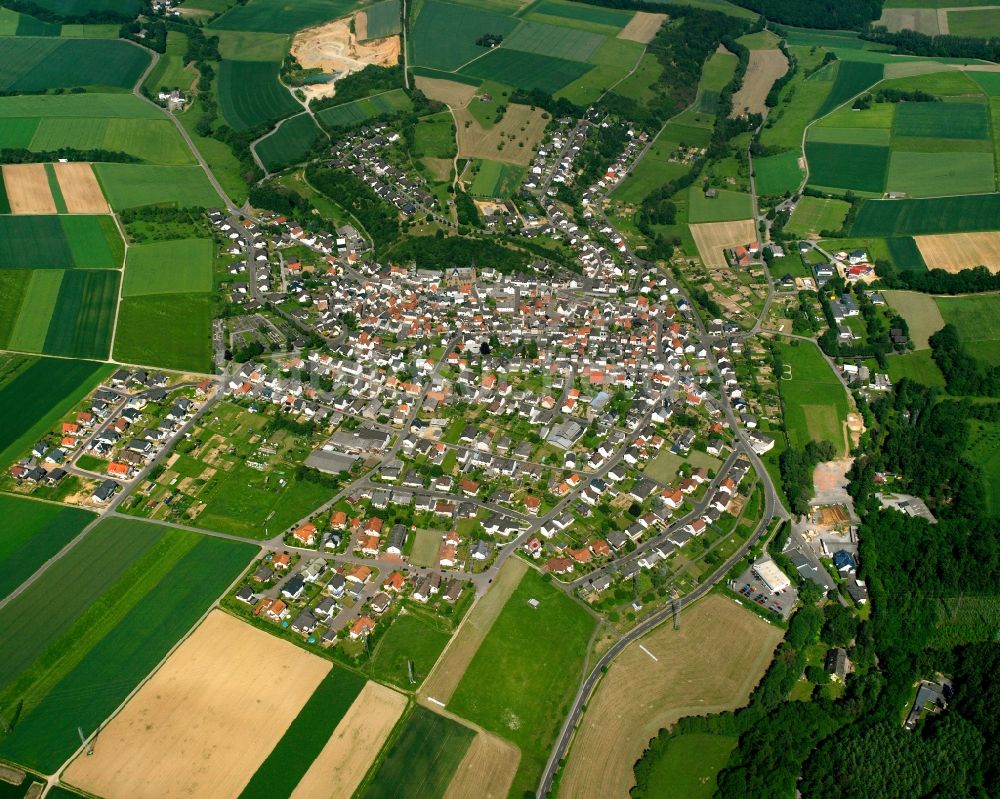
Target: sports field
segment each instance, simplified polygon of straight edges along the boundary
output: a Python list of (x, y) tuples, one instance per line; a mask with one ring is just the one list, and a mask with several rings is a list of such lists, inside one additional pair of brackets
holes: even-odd
[(283, 33), (290, 33), (344, 16), (354, 10), (359, 4), (351, 0), (251, 0), (244, 4), (236, 4), (226, 13), (211, 23), (212, 29)]
[(103, 190), (113, 208), (117, 211), (149, 205), (172, 205), (178, 207), (215, 207), (221, 204), (221, 199), (212, 187), (200, 166), (165, 166), (111, 163), (94, 164), (94, 169)]
[(256, 153), (268, 171), (275, 171), (304, 160), (319, 139), (325, 138), (310, 114), (302, 113), (283, 122), (275, 132), (258, 142), (255, 146)]
[(954, 325), (966, 350), (978, 360), (991, 365), (1000, 364), (1000, 294), (989, 293), (956, 297), (939, 296), (934, 299), (945, 322)]
[(755, 175), (756, 189), (760, 195), (780, 195), (797, 190), (803, 178), (803, 173), (798, 163), (801, 154), (797, 151), (791, 151), (777, 155), (754, 159), (753, 164)]
[(851, 229), (851, 236), (891, 236), (995, 230), (1000, 216), (1000, 194), (987, 194), (928, 199), (913, 199), (878, 201), (867, 201), (863, 204)]
[[(416, 688), (430, 672), (451, 638), (451, 632), (444, 629), (432, 619), (417, 613), (404, 612), (393, 623), (379, 640), (371, 656), (371, 673), (373, 678), (410, 690)], [(410, 683), (410, 666), (411, 662), (415, 683)]]
[[(0, 431), (0, 466), (5, 467), (29, 450), (41, 435), (50, 429), (60, 416), (83, 398), (97, 383), (112, 371), (109, 365), (91, 361), (13, 356), (4, 365), (5, 370), (0, 382), (0, 416), (6, 420)], [(33, 397), (33, 402), (25, 403), (24, 397)]]
[(822, 231), (840, 230), (849, 209), (849, 203), (840, 200), (820, 198), (809, 196), (802, 196), (795, 208), (787, 225), (789, 232), (801, 236), (819, 236)]
[[(548, 754), (581, 676), (589, 641), (595, 625), (593, 618), (576, 602), (544, 580), (538, 572), (529, 569), (522, 578), (484, 639), (448, 704), (449, 710), (516, 744), (521, 749), (522, 757), (512, 791), (517, 794), (536, 787)], [(529, 598), (539, 600), (537, 609), (528, 604)], [(491, 690), (481, 690), (488, 684)]]
[(407, 707), (407, 700), (404, 695), (373, 682), (367, 682), (292, 793), (290, 799), (351, 799), (384, 743)]
[(207, 294), (172, 294), (150, 294), (123, 298), (120, 304), (118, 322), (114, 348), (114, 357), (121, 362), (206, 373), (211, 372), (213, 355), (212, 350), (211, 323), (214, 316), (213, 298)]
[(141, 48), (120, 40), (15, 37), (5, 39), (0, 50), (0, 91), (32, 92), (79, 87), (110, 87), (129, 90), (149, 63), (150, 55)]
[(78, 215), (74, 216), (0, 216), (0, 269), (70, 269), (75, 268), (98, 269), (113, 269), (120, 266), (124, 247), (113, 221), (110, 217)]
[(81, 509), (63, 506), (5, 495), (0, 497), (0, 515), (5, 521), (5, 533), (0, 539), (0, 600), (7, 596), (43, 564), (96, 518), (95, 514)]
[(224, 60), (219, 64), (218, 84), (219, 107), (226, 122), (236, 131), (244, 131), (295, 113), (302, 108), (287, 90), (278, 81), (279, 64), (275, 62)]
[(394, 114), (411, 109), (413, 104), (402, 89), (393, 89), (377, 95), (324, 109), (316, 113), (322, 124), (328, 128), (342, 127), (347, 128), (355, 127), (375, 117)]
[[(336, 702), (340, 693), (325, 690), (332, 675), (349, 674), (339, 669), (332, 671), (328, 662), (215, 609), (102, 731), (92, 756), (79, 756), (66, 771), (66, 781), (99, 796), (159, 799), (252, 795), (253, 782), (240, 794), (241, 789), (293, 728), (317, 695)], [(322, 722), (309, 729), (296, 729), (304, 755), (323, 728)], [(336, 708), (331, 706), (330, 723), (336, 725)], [(256, 731), (249, 739), (241, 733), (249, 727)], [(198, 768), (189, 768), (195, 756)], [(361, 679), (348, 675), (350, 683)]]
[(662, 728), (672, 725), (680, 716), (713, 713), (742, 706), (763, 674), (783, 632), (719, 594), (711, 594), (686, 611), (680, 631), (667, 622), (627, 647), (613, 662), (590, 699), (570, 751), (560, 788), (568, 795), (584, 799), (627, 795), (634, 782), (632, 767), (652, 737)]
[[(131, 520), (106, 519), (10, 604), (0, 610), (0, 635), (5, 653), (17, 652), (0, 664), (0, 698), (5, 707), (24, 699), (22, 714), (14, 732), (0, 741), (0, 756), (50, 773), (79, 747), (78, 725), (88, 734), (107, 717), (248, 564), (256, 548)], [(107, 681), (112, 670), (117, 680)]]
[(811, 440), (825, 440), (833, 443), (841, 455), (846, 453), (845, 424), (849, 408), (846, 390), (823, 358), (816, 344), (804, 342), (780, 343), (781, 356), (784, 362), (784, 370), (779, 382), (789, 443), (792, 447), (801, 448)]
[(475, 734), (470, 728), (418, 706), (403, 724), (402, 731), (386, 752), (385, 757), (360, 795), (364, 799), (423, 799), (430, 796), (443, 796)]
[(487, 32), (507, 37), (518, 24), (517, 20), (505, 14), (485, 9), (445, 2), (441, 0), (424, 0), (415, 18), (411, 20), (411, 30), (408, 38), (411, 64), (449, 71), (455, 70), (472, 59), (490, 52), (487, 48), (477, 45), (475, 41)]
[(212, 272), (214, 245), (211, 239), (187, 239), (156, 242), (132, 246), (128, 252), (122, 293), (124, 297), (158, 294), (207, 292), (212, 291)]

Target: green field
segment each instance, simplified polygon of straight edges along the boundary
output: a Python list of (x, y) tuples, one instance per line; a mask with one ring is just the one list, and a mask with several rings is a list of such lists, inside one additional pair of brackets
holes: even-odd
[(378, 39), (400, 33), (401, 29), (400, 16), (400, 0), (382, 0), (366, 8), (367, 26), (367, 39)]
[(819, 235), (822, 230), (840, 230), (849, 209), (849, 204), (843, 200), (819, 198), (805, 195), (799, 201), (786, 226), (788, 231), (799, 236), (806, 236), (810, 234)]
[[(659, 140), (654, 148), (639, 162), (626, 179), (612, 193), (613, 199), (625, 203), (638, 204), (655, 189), (670, 181), (680, 177), (690, 168), (682, 163), (669, 161), (667, 157), (661, 158), (655, 157), (656, 147), (660, 144)], [(671, 149), (677, 146), (674, 142), (669, 142)]]
[(900, 152), (894, 150), (891, 155), (886, 186), (886, 191), (903, 192), (913, 197), (984, 193), (991, 192), (995, 189), (993, 152), (946, 152), (938, 153), (916, 152)]
[(184, 239), (133, 245), (128, 252), (122, 296), (126, 297), (153, 294), (209, 292), (213, 289), (212, 276), (214, 245), (212, 239)]
[(226, 122), (236, 131), (245, 131), (301, 111), (301, 107), (287, 90), (278, 81), (279, 64), (275, 62), (224, 60), (219, 64), (218, 84), (219, 107)]
[(0, 270), (0, 348), (6, 348), (18, 318), (33, 272), (29, 270)]
[(443, 796), (475, 734), (472, 729), (418, 706), (403, 723), (402, 731), (389, 748), (382, 763), (376, 767), (368, 785), (360, 793), (361, 799), (423, 799)]
[(412, 109), (412, 102), (403, 89), (393, 89), (377, 95), (324, 109), (316, 113), (320, 121), (327, 129), (340, 127), (349, 128), (358, 126), (376, 117), (393, 114)]
[[(2, 625), (6, 652), (12, 644), (19, 650), (15, 667), (3, 667), (0, 693), (6, 707), (23, 698), (25, 703), (15, 731), (0, 743), (0, 756), (51, 773), (79, 747), (78, 725), (89, 734), (113, 711), (248, 564), (257, 548), (132, 520), (106, 519), (1, 613), (15, 618)], [(93, 536), (96, 542), (78, 555), (77, 550), (86, 546)], [(133, 554), (126, 562), (122, 551)], [(62, 590), (72, 584), (74, 591)]]
[(986, 500), (987, 512), (994, 517), (1000, 514), (1000, 422), (985, 422), (973, 419), (969, 421), (971, 444), (968, 451), (968, 456), (971, 461), (979, 465), (983, 472), (986, 491)]
[(832, 88), (817, 112), (818, 118), (824, 115), (880, 80), (883, 76), (884, 68), (882, 64), (863, 61), (840, 61)]
[(153, 294), (123, 298), (121, 302), (114, 348), (114, 357), (121, 362), (206, 373), (212, 372), (213, 361), (211, 323), (214, 316), (214, 304), (210, 294)]
[[(79, 401), (102, 379), (112, 370), (109, 365), (90, 361), (14, 356), (19, 368), (6, 371), (0, 383), (0, 416), (6, 420), (0, 431), (0, 465), (6, 466), (22, 455), (43, 433), (47, 432), (60, 416)], [(24, 401), (25, 396), (35, 398), (29, 404)]]
[(524, 167), (491, 160), (477, 160), (478, 170), (473, 179), (469, 190), (472, 195), (478, 197), (507, 199), (513, 196), (519, 189), (526, 171)]
[(489, 79), (527, 90), (538, 89), (553, 94), (581, 78), (591, 69), (589, 65), (578, 62), (538, 54), (514, 51), (505, 47), (499, 47), (469, 64), (461, 70), (460, 74), (485, 79)]
[(304, 160), (317, 143), (324, 136), (310, 114), (303, 113), (282, 122), (276, 131), (260, 141), (255, 146), (256, 153), (268, 171), (275, 171)]
[(508, 36), (518, 24), (517, 20), (504, 14), (485, 9), (453, 4), (439, 0), (424, 0), (415, 18), (411, 18), (411, 29), (409, 37), (410, 57), (411, 64), (449, 71), (455, 70), (471, 60), (490, 51), (476, 44), (476, 40), (486, 33)]
[[(595, 622), (581, 606), (534, 571), (529, 569), (503, 608), (467, 669), (448, 706), (449, 710), (518, 745), (523, 753), (510, 795), (517, 795), (536, 788), (549, 752), (580, 680), (585, 655)], [(536, 609), (527, 604), (533, 597), (540, 603)]]
[(326, 743), (364, 686), (366, 680), (356, 673), (334, 666), (312, 694), (269, 755), (259, 767), (247, 785), (239, 795), (239, 799), (269, 799), (280, 796), (290, 796)]
[(702, 733), (687, 733), (671, 738), (665, 752), (654, 764), (647, 778), (649, 795), (664, 799), (712, 799), (715, 792), (717, 775), (726, 765), (730, 755), (738, 741), (737, 737)]
[(150, 61), (150, 55), (141, 48), (123, 41), (115, 40), (16, 37), (5, 39), (0, 50), (0, 91), (32, 92), (79, 87), (108, 87), (130, 90)]
[(995, 7), (988, 9), (962, 10), (948, 12), (948, 27), (950, 35), (983, 38), (1000, 36), (1000, 15)]
[(931, 351), (927, 350), (920, 350), (898, 355), (892, 355), (887, 358), (889, 378), (894, 382), (906, 378), (925, 385), (941, 389), (945, 388), (945, 380), (933, 359)]
[(927, 102), (921, 103), (905, 102), (899, 104), (893, 123), (893, 132), (894, 136), (933, 138), (962, 139), (988, 139), (990, 135), (990, 124), (986, 105), (982, 103), (960, 102)]
[(4, 8), (0, 8), (0, 36), (59, 36), (61, 26), (58, 24), (45, 22), (36, 18)]
[(162, 112), (156, 107), (130, 94), (107, 94), (73, 93), (57, 95), (27, 95), (0, 97), (0, 118), (29, 117), (58, 118), (79, 118), (106, 117), (162, 119)]
[(1000, 294), (978, 294), (958, 297), (934, 297), (935, 301), (945, 322), (954, 325), (967, 352), (985, 363), (992, 365), (1000, 365)]
[(133, 16), (139, 11), (141, 4), (138, 0), (35, 0), (36, 5), (57, 14), (69, 17), (85, 16), (98, 12), (114, 12), (121, 15)]
[(290, 33), (344, 16), (358, 7), (359, 3), (348, 0), (251, 0), (245, 4), (238, 4), (210, 24), (212, 28), (226, 30)]
[(531, 14), (560, 19), (562, 24), (570, 25), (575, 24), (585, 26), (596, 26), (599, 32), (606, 32), (613, 36), (630, 21), (633, 12), (628, 11), (581, 4), (559, 0), (544, 0), (531, 5)]
[(0, 269), (114, 269), (120, 266), (124, 247), (111, 217), (78, 215), (68, 216), (26, 216), (0, 216)]
[(200, 166), (163, 166), (113, 163), (94, 164), (94, 171), (112, 208), (117, 211), (151, 205), (161, 205), (177, 207), (216, 207), (221, 205), (221, 199), (212, 187)]
[(820, 187), (871, 192), (881, 194), (884, 190), (888, 171), (890, 150), (884, 147), (818, 142), (809, 140), (806, 145), (806, 154), (809, 171), (809, 184)]
[(606, 40), (602, 35), (566, 26), (553, 25), (535, 22), (522, 22), (511, 34), (504, 39), (503, 47), (518, 51), (543, 55), (587, 63)]
[(5, 534), (0, 539), (0, 600), (8, 595), (95, 519), (96, 515), (86, 510), (4, 495), (0, 497), (0, 513), (5, 521)]
[(795, 151), (789, 151), (777, 155), (761, 158), (755, 158), (753, 162), (755, 177), (756, 190), (761, 195), (783, 195), (787, 192), (796, 192), (803, 178), (803, 173), (798, 164), (801, 152)]
[(245, 31), (219, 30), (213, 34), (219, 37), (219, 51), (223, 60), (236, 60), (270, 62), (281, 62), (289, 52), (291, 38), (289, 34)]
[(987, 194), (943, 198), (881, 201), (867, 201), (863, 204), (851, 229), (851, 236), (876, 236), (885, 237), (956, 232), (969, 232), (996, 229), (1000, 213), (1000, 194)]
[(925, 271), (927, 267), (914, 239), (910, 237), (893, 237), (886, 240), (890, 259), (898, 269), (906, 271)]
[(749, 219), (753, 217), (752, 200), (750, 194), (719, 189), (715, 198), (706, 198), (703, 189), (700, 185), (695, 184), (690, 187), (689, 192), (688, 220), (691, 224), (707, 222), (729, 221), (745, 219)]
[(732, 78), (738, 63), (737, 57), (732, 53), (717, 51), (710, 56), (703, 69), (698, 89), (698, 110), (705, 114), (717, 114), (719, 99), (722, 91)]
[(789, 443), (792, 447), (801, 448), (811, 440), (825, 440), (834, 444), (842, 456), (846, 447), (844, 425), (849, 408), (846, 391), (822, 356), (818, 347), (812, 342), (783, 343), (779, 347), (785, 367), (779, 382)]
[(656, 56), (646, 52), (642, 57), (638, 66), (632, 74), (625, 78), (615, 86), (613, 94), (632, 99), (642, 104), (647, 104), (654, 100), (656, 96), (655, 87), (663, 72), (663, 68)]
[(188, 42), (187, 34), (177, 31), (169, 31), (167, 35), (167, 43), (166, 52), (160, 56), (159, 60), (143, 84), (147, 91), (154, 96), (163, 88), (170, 90), (177, 89), (188, 90), (197, 78), (197, 73), (193, 68), (189, 69), (185, 68), (185, 58)]
[(371, 673), (374, 679), (392, 684), (409, 691), (416, 687), (409, 680), (409, 662), (413, 664), (414, 676), (418, 686), (428, 674), (451, 637), (451, 633), (441, 629), (422, 615), (403, 613), (392, 624), (376, 645), (371, 658)]
[[(802, 77), (802, 70), (781, 90), (779, 105), (769, 114), (761, 135), (761, 143), (769, 148), (792, 149), (801, 149), (803, 130), (815, 117), (833, 85), (833, 65), (828, 65), (806, 78)], [(792, 50), (800, 61), (808, 57), (810, 52), (805, 48)]]

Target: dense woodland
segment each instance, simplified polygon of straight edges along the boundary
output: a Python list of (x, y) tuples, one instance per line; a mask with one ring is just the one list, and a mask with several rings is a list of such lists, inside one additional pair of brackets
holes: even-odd
[(954, 395), (983, 396), (995, 397), (1000, 395), (1000, 367), (983, 364), (967, 351), (960, 340), (958, 332), (954, 325), (948, 324), (930, 337), (929, 341), (932, 349), (932, 357), (944, 376), (949, 393)]

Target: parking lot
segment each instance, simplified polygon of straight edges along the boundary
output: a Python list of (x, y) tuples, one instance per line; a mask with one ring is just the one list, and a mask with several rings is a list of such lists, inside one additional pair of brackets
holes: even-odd
[(733, 589), (742, 595), (745, 601), (754, 602), (760, 606), (778, 614), (784, 619), (788, 619), (797, 600), (797, 591), (794, 586), (790, 586), (777, 593), (771, 591), (761, 580), (756, 577), (751, 568), (747, 570), (737, 578), (732, 585)]

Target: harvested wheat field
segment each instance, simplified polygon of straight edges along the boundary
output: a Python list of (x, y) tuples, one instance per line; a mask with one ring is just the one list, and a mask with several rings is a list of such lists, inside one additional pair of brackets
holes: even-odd
[(415, 80), (416, 88), (425, 94), (429, 99), (444, 103), (453, 108), (465, 107), (476, 94), (476, 87), (450, 80), (417, 76)]
[(507, 796), (520, 760), (520, 753), (516, 746), (480, 730), (461, 761), (443, 799), (502, 799)]
[(929, 349), (929, 337), (942, 328), (945, 323), (938, 305), (930, 295), (920, 292), (900, 290), (883, 290), (883, 294), (889, 306), (898, 312), (906, 320), (915, 350)]
[(377, 683), (368, 682), (339, 723), (329, 740), (312, 764), (292, 794), (290, 799), (350, 799), (407, 706), (406, 696)]
[(54, 170), (68, 213), (97, 214), (104, 214), (108, 212), (108, 204), (98, 183), (90, 164), (81, 162), (53, 163)]
[(589, 702), (572, 745), (561, 783), (560, 795), (574, 799), (627, 797), (634, 782), (632, 767), (652, 737), (662, 728), (674, 724), (681, 716), (717, 712), (743, 706), (766, 669), (783, 632), (720, 594), (711, 594), (683, 613), (680, 631), (667, 623), (627, 647), (612, 663)]
[(32, 163), (29, 164), (3, 165), (2, 172), (7, 196), (12, 214), (55, 214), (57, 210), (49, 185), (45, 165)]
[(438, 660), (423, 686), (423, 695), (446, 705), (452, 696), (473, 657), (509, 598), (527, 570), (527, 564), (518, 558), (508, 558), (501, 569), (488, 593), (477, 600)]
[(753, 220), (741, 220), (736, 221), (689, 224), (691, 232), (704, 265), (708, 267), (722, 268), (728, 266), (724, 253), (725, 249), (740, 245), (744, 245), (757, 240), (757, 235)]
[(93, 755), (78, 757), (66, 771), (63, 780), (90, 793), (111, 799), (236, 799), (330, 669), (332, 664), (216, 609), (205, 619), (99, 734)]
[(640, 11), (635, 14), (629, 22), (618, 34), (618, 38), (647, 44), (651, 41), (667, 18), (667, 15)]
[(522, 165), (529, 164), (542, 138), (548, 121), (546, 112), (540, 108), (513, 103), (509, 105), (503, 119), (488, 130), (484, 130), (472, 114), (466, 108), (454, 109), (457, 133), (457, 139), (460, 158), (481, 158)]
[(765, 100), (775, 80), (784, 75), (788, 68), (788, 63), (784, 53), (776, 49), (755, 50), (750, 51), (749, 61), (742, 85), (733, 97), (731, 116), (735, 117), (748, 113), (766, 113)]
[(928, 269), (939, 268), (951, 273), (981, 265), (985, 266), (993, 273), (1000, 271), (1000, 232), (962, 233), (916, 236), (914, 238)]

